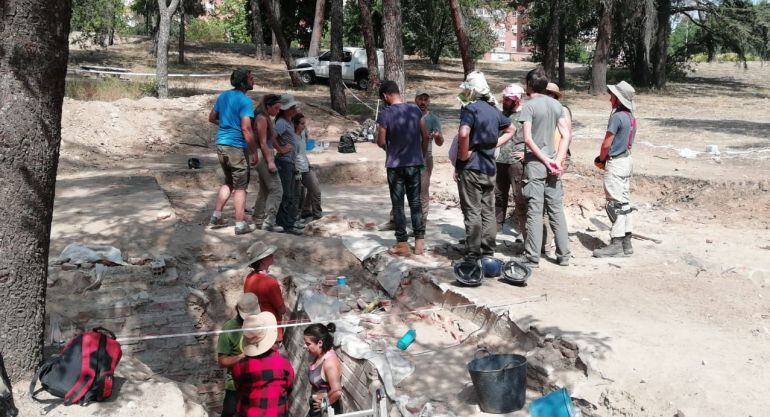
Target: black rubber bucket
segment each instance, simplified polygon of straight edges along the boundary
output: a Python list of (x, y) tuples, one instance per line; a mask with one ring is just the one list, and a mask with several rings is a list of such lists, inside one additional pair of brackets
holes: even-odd
[(481, 410), (486, 413), (503, 414), (522, 409), (525, 403), (527, 364), (525, 356), (514, 354), (491, 354), (485, 349), (480, 349), (488, 355), (479, 357), (478, 352), (475, 359), (468, 363), (467, 367), (472, 380)]

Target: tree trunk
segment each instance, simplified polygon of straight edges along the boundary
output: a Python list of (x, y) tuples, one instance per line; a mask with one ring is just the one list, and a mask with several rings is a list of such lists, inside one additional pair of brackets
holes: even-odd
[(559, 40), (558, 53), (558, 84), (562, 89), (566, 87), (565, 58), (566, 60), (566, 39), (563, 24), (560, 28)]
[(652, 62), (653, 66), (652, 83), (654, 88), (659, 89), (665, 88), (667, 81), (667, 56), (671, 27), (670, 23), (672, 3), (672, 0), (658, 0), (657, 21), (657, 26), (655, 42), (652, 52)]
[[(274, 56), (281, 56), (288, 70), (293, 68), (293, 61), (290, 52), (289, 46), (281, 30), (281, 27), (271, 7), (271, 0), (260, 0), (262, 8), (275, 40), (274, 45), (278, 45), (279, 53)], [(301, 87), (302, 84), (297, 73), (298, 72), (288, 71), (291, 81), (291, 85), (294, 87)]]
[(178, 62), (181, 66), (185, 64), (185, 45), (186, 23), (186, 17), (184, 5), (184, 1), (181, 1), (180, 6), (180, 28), (178, 50)]
[(549, 21), (549, 28), (546, 49), (544, 52), (542, 65), (548, 78), (552, 81), (556, 79), (556, 67), (558, 59), (559, 48), (560, 10), (560, 0), (550, 0)]
[(266, 58), (266, 46), (264, 40), (264, 33), (262, 23), (262, 14), (259, 0), (250, 0), (251, 13), (252, 19), (252, 41), (255, 47), (256, 53), (256, 59), (263, 60)]
[(403, 45), (402, 42), (402, 21), (400, 0), (383, 0), (384, 40), (384, 74), (386, 79), (396, 82), (399, 87), (400, 92), (404, 94), (405, 82)]
[(279, 37), (284, 39), (281, 22), (281, 9), (279, 0), (272, 0), (272, 4), (271, 13), (274, 18), (276, 22), (278, 22), (277, 26), (273, 26), (271, 23), (272, 32), (272, 44), (271, 63), (279, 63), (281, 56), (281, 47), (278, 40)]
[[(343, 7), (342, 0), (331, 0), (331, 61), (334, 63), (340, 63), (343, 59), (343, 27), (344, 23), (343, 16)], [(329, 71), (329, 76), (331, 108), (337, 112), (344, 115), (347, 114), (347, 106), (345, 92), (345, 88), (342, 78), (342, 67), (338, 64), (332, 65), (330, 62)]]
[(367, 55), (368, 83), (368, 91), (377, 91), (379, 84), (379, 80), (378, 65), (379, 65), (370, 10), (368, 0), (358, 0), (358, 4), (360, 9), (360, 22), (364, 40), (364, 43)]
[(157, 54), (156, 59), (156, 73), (158, 97), (162, 99), (168, 98), (168, 54), (171, 20), (180, 0), (171, 0), (170, 4), (166, 4), (168, 0), (158, 0), (160, 21), (159, 21)]
[(607, 87), (606, 82), (606, 78), (610, 45), (611, 45), (612, 29), (613, 0), (603, 2), (594, 55), (592, 63), (592, 68), (590, 93), (594, 95), (605, 94)]
[(68, 37), (70, 28), (71, 4), (69, 0), (3, 0), (0, 4), (0, 94), (0, 198), (0, 215), (4, 220), (0, 226), (0, 331), (0, 347), (12, 382), (30, 377), (42, 360), (47, 272), (55, 183), (61, 138), (61, 120), (68, 55)]
[(449, 0), (450, 11), (452, 18), (454, 29), (457, 39), (463, 66), (464, 73), (466, 76), (471, 72), (475, 70), (475, 63), (471, 54), (470, 47), (470, 42), (465, 31), (462, 14), (457, 0)]
[(316, 0), (314, 20), (310, 43), (309, 45), (308, 56), (319, 56), (320, 52), (320, 45), (322, 36), (324, 20), (325, 0)]

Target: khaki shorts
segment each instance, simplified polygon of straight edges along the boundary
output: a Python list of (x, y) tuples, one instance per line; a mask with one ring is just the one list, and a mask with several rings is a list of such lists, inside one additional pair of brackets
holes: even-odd
[(217, 145), (217, 150), (218, 158), (224, 174), (224, 184), (229, 186), (234, 190), (246, 190), (248, 186), (250, 177), (250, 171), (248, 154), (245, 149), (222, 145)]

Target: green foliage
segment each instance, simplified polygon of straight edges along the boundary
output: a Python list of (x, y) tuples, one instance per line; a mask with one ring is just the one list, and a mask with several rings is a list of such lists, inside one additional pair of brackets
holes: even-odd
[(593, 46), (589, 46), (589, 44), (585, 43), (572, 42), (567, 44), (565, 52), (566, 61), (570, 62), (579, 63), (584, 65), (588, 65), (591, 63)]
[(193, 42), (227, 42), (227, 30), (223, 21), (216, 19), (212, 19), (192, 18), (189, 22), (186, 28), (186, 40)]
[(125, 12), (122, 0), (73, 0), (72, 5), (71, 30), (81, 32), (81, 36), (75, 41), (84, 42), (92, 42), (103, 46), (107, 46), (110, 36), (114, 36), (116, 32), (122, 32), (126, 27), (126, 23), (124, 13)]
[(247, 19), (247, 12), (248, 2), (241, 0), (223, 0), (217, 9), (213, 17), (221, 21), (224, 29), (226, 41), (233, 43), (250, 43), (251, 39), (249, 27)]
[[(487, 52), (494, 48), (496, 41), (496, 35), (488, 22), (472, 13), (468, 12), (464, 10), (463, 22), (465, 27), (466, 33), (469, 39), (471, 56), (475, 59), (479, 59)], [(459, 57), (460, 55), (458, 44), (455, 37), (449, 40), (446, 56)], [(452, 30), (452, 36), (455, 36), (453, 28)]]

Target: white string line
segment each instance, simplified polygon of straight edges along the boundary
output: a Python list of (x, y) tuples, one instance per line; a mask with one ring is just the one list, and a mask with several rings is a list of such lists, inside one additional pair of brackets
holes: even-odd
[[(120, 71), (100, 70), (88, 70), (76, 69), (71, 72), (78, 73), (85, 73), (108, 74), (113, 75), (132, 76), (155, 77), (156, 73), (125, 72)], [(172, 74), (167, 74), (168, 77), (219, 77), (228, 76), (231, 74), (225, 73), (201, 74), (188, 74), (174, 73)]]
[[(271, 326), (265, 326), (250, 328), (243, 328), (224, 330), (215, 330), (209, 331), (140, 336), (126, 336), (118, 337), (117, 341), (121, 343), (171, 338), (203, 336), (248, 331), (264, 330), (275, 328), (290, 328), (333, 321), (335, 320), (320, 320), (316, 321), (309, 321)], [(484, 307), (490, 310), (497, 308), (534, 301), (541, 298), (547, 298), (547, 294), (540, 295), (521, 299), (513, 302), (492, 306), (479, 306), (478, 303), (472, 303), (457, 305), (446, 307), (442, 306), (397, 313), (376, 314), (377, 317), (386, 317), (415, 314), (418, 313), (426, 313), (470, 307)], [(356, 317), (355, 315), (347, 315), (339, 318)], [(360, 314), (356, 316), (361, 317), (364, 315)]]

